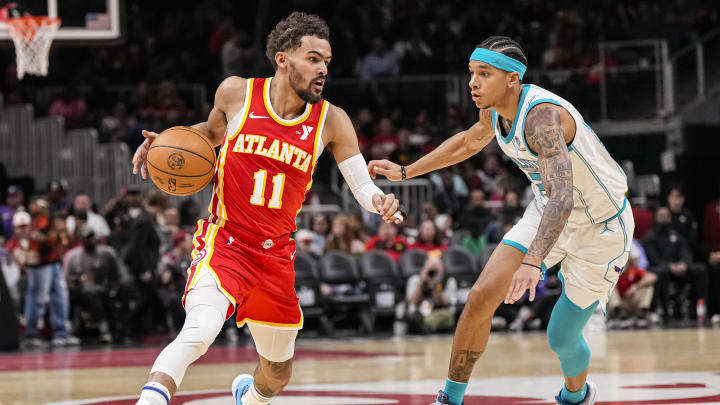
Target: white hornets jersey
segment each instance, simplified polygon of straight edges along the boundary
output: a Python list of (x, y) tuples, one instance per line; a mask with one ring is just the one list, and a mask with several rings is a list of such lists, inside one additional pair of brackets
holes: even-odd
[(625, 196), (627, 189), (627, 179), (625, 173), (609, 154), (600, 140), (581, 115), (569, 102), (551, 92), (534, 85), (523, 85), (518, 110), (511, 129), (504, 137), (496, 112), (492, 109), (492, 120), (495, 133), (500, 148), (526, 175), (531, 182), (536, 202), (542, 210), (547, 203), (548, 198), (543, 185), (538, 163), (538, 157), (527, 145), (524, 132), (525, 119), (531, 108), (540, 103), (552, 103), (563, 107), (569, 112), (575, 121), (576, 129), (575, 137), (568, 147), (572, 165), (574, 207), (567, 222), (580, 225), (601, 223), (615, 217), (624, 210), (627, 203)]

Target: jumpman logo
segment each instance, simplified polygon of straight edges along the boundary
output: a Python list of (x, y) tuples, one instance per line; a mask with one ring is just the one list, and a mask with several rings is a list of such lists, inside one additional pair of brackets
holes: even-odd
[(254, 119), (270, 118), (268, 116), (264, 116), (254, 115), (254, 111), (253, 111), (249, 113), (249, 118)]
[(614, 269), (616, 273), (621, 274), (624, 270), (624, 268), (620, 267), (616, 265), (615, 267), (614, 265)]

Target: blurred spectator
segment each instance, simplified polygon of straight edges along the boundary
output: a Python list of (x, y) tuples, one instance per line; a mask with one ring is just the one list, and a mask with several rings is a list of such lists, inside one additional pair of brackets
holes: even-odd
[(170, 206), (157, 216), (157, 231), (161, 241), (161, 245), (160, 250), (161, 254), (166, 253), (173, 249), (174, 245), (173, 239), (177, 231), (180, 230), (180, 216), (179, 211), (176, 207)]
[(184, 292), (186, 280), (186, 272), (190, 265), (191, 259), (191, 253), (193, 249), (193, 236), (188, 232), (181, 230), (177, 230), (172, 237), (173, 249), (162, 256), (158, 266), (158, 270), (160, 281), (159, 295), (168, 315), (170, 321), (170, 328), (175, 334), (182, 328), (185, 317), (185, 313), (181, 301)]
[(5, 205), (0, 205), (0, 218), (2, 221), (3, 233), (7, 241), (13, 236), (13, 216), (24, 203), (24, 194), (21, 188), (14, 185), (8, 187), (5, 201)]
[(650, 266), (645, 250), (640, 240), (633, 238), (631, 248), (632, 251), (634, 249), (638, 256), (637, 261), (637, 267), (641, 269), (648, 270)]
[(483, 188), (483, 184), (482, 180), (478, 175), (472, 160), (467, 160), (462, 163), (462, 173), (463, 179), (468, 188), (472, 191), (480, 189), (481, 191)]
[(378, 77), (387, 76), (391, 76), (399, 74), (399, 68), (398, 57), (394, 52), (387, 50), (385, 42), (382, 38), (376, 37), (373, 41), (373, 50), (365, 56), (362, 64), (361, 73), (361, 77), (366, 80)]
[(223, 78), (234, 76), (248, 77), (255, 62), (257, 56), (251, 46), (250, 39), (247, 33), (240, 31), (235, 31), (229, 39), (221, 46), (220, 56)]
[(307, 229), (300, 229), (294, 234), (293, 238), (296, 242), (296, 248), (299, 253), (307, 254), (316, 259), (319, 259), (320, 255), (317, 254), (312, 248), (313, 232)]
[(519, 197), (517, 193), (512, 190), (508, 190), (503, 197), (503, 205), (501, 213), (501, 217), (506, 218), (508, 222), (517, 223), (522, 217), (524, 213), (524, 208), (520, 204)]
[(314, 254), (318, 256), (322, 255), (325, 250), (325, 245), (329, 232), (329, 225), (327, 215), (318, 213), (313, 216), (312, 221), (312, 235), (313, 235), (310, 247)]
[(70, 204), (66, 195), (66, 186), (65, 181), (54, 180), (48, 183), (46, 195), (47, 201), (49, 205), (49, 213), (63, 212), (66, 216), (70, 210)]
[(366, 245), (367, 250), (384, 250), (396, 261), (398, 261), (400, 257), (408, 248), (408, 240), (403, 236), (399, 236), (396, 224), (383, 222), (380, 226), (378, 235), (369, 239)]
[(332, 223), (331, 232), (325, 244), (325, 252), (333, 250), (342, 250), (348, 253), (356, 255), (365, 252), (365, 243), (361, 240), (358, 225), (355, 221), (352, 221), (350, 217), (341, 214), (334, 217)]
[(447, 168), (441, 170), (440, 174), (435, 173), (431, 174), (430, 178), (433, 183), (435, 190), (434, 201), (440, 211), (451, 215), (453, 219), (458, 220), (462, 209), (465, 205), (467, 200), (468, 192), (467, 188), (462, 179), (459, 175), (454, 174), (452, 169)]
[(52, 103), (49, 110), (49, 114), (52, 116), (60, 116), (64, 117), (66, 124), (68, 128), (73, 128), (77, 126), (85, 116), (87, 109), (85, 99), (75, 93), (73, 85), (71, 87), (63, 89), (63, 90), (59, 98)]
[(66, 224), (68, 233), (72, 235), (75, 234), (76, 228), (76, 213), (82, 210), (85, 213), (87, 224), (92, 230), (95, 237), (101, 240), (105, 240), (110, 234), (110, 229), (105, 219), (100, 215), (94, 212), (92, 200), (89, 195), (83, 193), (76, 195), (73, 204), (73, 214), (67, 217)]
[(9, 293), (14, 304), (15, 308), (20, 308), (21, 302), (19, 286), (21, 275), (21, 270), (16, 262), (13, 258), (11, 252), (6, 247), (4, 243), (0, 245), (0, 273), (4, 278), (5, 284), (7, 285)]
[(441, 236), (438, 232), (434, 222), (430, 220), (425, 220), (421, 223), (419, 235), (417, 240), (414, 244), (410, 245), (409, 249), (418, 249), (426, 251), (426, 252), (437, 251), (441, 252), (447, 250), (448, 244), (444, 241), (443, 241)]
[(496, 192), (500, 185), (500, 182), (502, 178), (502, 172), (497, 155), (491, 154), (486, 156), (484, 161), (482, 170), (478, 170), (477, 173), (481, 180), (486, 194), (490, 195)]
[(118, 258), (115, 251), (110, 246), (97, 245), (97, 239), (91, 227), (87, 225), (79, 230), (82, 244), (67, 253), (66, 268), (71, 300), (76, 317), (84, 327), (96, 327), (99, 333), (99, 341), (109, 343), (112, 339), (110, 326), (112, 321), (112, 300), (116, 297), (121, 278)]
[(659, 299), (665, 321), (678, 320), (686, 320), (693, 316), (695, 311), (695, 301), (700, 300), (704, 301), (707, 295), (707, 272), (703, 265), (693, 265), (690, 247), (685, 238), (672, 227), (672, 218), (670, 210), (666, 207), (661, 207), (656, 211), (655, 224), (643, 242), (652, 271), (658, 275), (659, 281), (657, 286)]
[(202, 214), (201, 209), (195, 201), (191, 199), (186, 199), (180, 203), (179, 209), (180, 219), (180, 226), (184, 228), (190, 229), (194, 229), (196, 225)]
[(470, 234), (461, 240), (461, 245), (464, 247), (474, 255), (478, 256), (483, 253), (487, 246), (487, 240), (484, 234), (486, 221), (480, 217), (472, 216), (462, 221), (469, 227)]
[(704, 247), (708, 253), (709, 279), (709, 313), (712, 317), (713, 324), (720, 324), (720, 198), (710, 203), (706, 206), (703, 223), (704, 237)]
[(689, 244), (693, 254), (699, 253), (701, 247), (698, 236), (698, 226), (694, 216), (690, 210), (684, 207), (685, 197), (682, 191), (679, 187), (673, 187), (668, 195), (668, 206), (671, 212), (672, 218), (672, 226)]
[(407, 166), (412, 163), (420, 157), (422, 151), (416, 145), (411, 143), (411, 134), (410, 130), (403, 128), (398, 131), (396, 136), (397, 144), (395, 148), (388, 159), (401, 165)]
[(149, 196), (144, 204), (140, 206), (131, 206), (129, 214), (132, 219), (132, 223), (129, 233), (129, 238), (121, 252), (121, 258), (128, 267), (135, 280), (139, 301), (134, 309), (129, 315), (128, 323), (133, 325), (137, 328), (131, 332), (135, 338), (141, 338), (146, 334), (152, 332), (158, 313), (161, 308), (155, 288), (155, 276), (159, 258), (160, 240), (156, 230), (156, 218), (167, 206), (167, 198), (157, 190)]
[(654, 213), (649, 209), (641, 205), (636, 204), (632, 204), (632, 210), (633, 216), (635, 223), (634, 234), (634, 238), (641, 240), (644, 238), (651, 229), (653, 224), (653, 219)]
[(424, 40), (419, 30), (416, 29), (409, 38), (399, 40), (393, 45), (393, 50), (399, 57), (402, 62), (402, 70), (404, 74), (427, 74), (427, 67), (433, 55), (432, 49)]
[(409, 323), (410, 332), (421, 333), (434, 332), (440, 330), (451, 330), (455, 324), (455, 313), (454, 306), (457, 302), (457, 282), (453, 277), (444, 278), (444, 267), (439, 257), (429, 257), (419, 274), (412, 275), (407, 282), (406, 291), (407, 311), (405, 316)]
[(53, 241), (49, 228), (49, 220), (45, 223), (32, 219), (29, 213), (19, 211), (14, 215), (13, 222), (15, 234), (6, 247), (11, 252), (16, 264), (27, 273), (27, 290), (25, 300), (25, 308), (26, 328), (24, 336), (24, 347), (37, 347), (43, 345), (38, 328), (38, 322), (43, 319), (47, 308), (49, 306), (53, 338), (53, 345), (59, 346), (80, 343), (77, 339), (69, 334), (67, 327), (69, 304), (67, 286), (57, 256), (57, 252), (52, 245)]
[(607, 309), (609, 316), (608, 327), (625, 329), (633, 327), (644, 328), (649, 327), (649, 313), (653, 298), (654, 285), (658, 278), (657, 275), (639, 266), (640, 253), (634, 244), (630, 251), (629, 260), (620, 276), (615, 289), (608, 302)]
[(387, 118), (382, 118), (379, 123), (377, 132), (372, 139), (370, 154), (373, 159), (388, 159), (396, 148), (398, 143), (398, 141), (394, 126), (391, 119)]

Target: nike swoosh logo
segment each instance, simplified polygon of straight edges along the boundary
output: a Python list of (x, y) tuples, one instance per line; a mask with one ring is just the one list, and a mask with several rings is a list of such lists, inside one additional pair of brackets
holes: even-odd
[(293, 252), (291, 256), (290, 260), (293, 260), (296, 254), (296, 252)]
[(270, 116), (264, 116), (254, 115), (254, 112), (252, 112), (249, 114), (249, 118), (254, 119), (270, 118), (268, 117)]

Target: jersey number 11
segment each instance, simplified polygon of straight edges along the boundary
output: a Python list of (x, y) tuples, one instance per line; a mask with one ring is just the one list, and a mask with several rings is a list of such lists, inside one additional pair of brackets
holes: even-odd
[[(263, 206), (265, 205), (265, 188), (267, 180), (267, 170), (259, 170), (253, 174), (254, 180), (253, 193), (250, 199), (250, 203), (254, 205)], [(280, 209), (282, 205), (282, 197), (285, 180), (285, 173), (279, 173), (272, 177), (273, 188), (271, 197), (267, 204), (268, 208), (276, 209)]]

